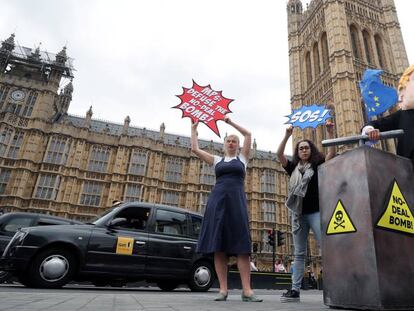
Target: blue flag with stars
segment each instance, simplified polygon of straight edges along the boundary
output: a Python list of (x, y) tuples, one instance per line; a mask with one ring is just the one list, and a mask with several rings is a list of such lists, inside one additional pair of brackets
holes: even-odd
[(382, 83), (380, 76), (383, 70), (379, 70), (367, 69), (364, 73), (363, 78), (360, 82), (360, 88), (363, 100), (365, 104), (367, 115), (370, 121), (373, 117), (383, 113), (389, 109), (397, 103), (398, 99), (398, 95), (396, 90), (383, 84)]

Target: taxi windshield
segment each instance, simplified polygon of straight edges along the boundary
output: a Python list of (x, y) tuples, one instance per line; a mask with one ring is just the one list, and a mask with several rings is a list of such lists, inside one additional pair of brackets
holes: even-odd
[(104, 217), (106, 215), (113, 211), (116, 207), (112, 207), (110, 208), (109, 208), (103, 212), (104, 213), (99, 214), (90, 220), (89, 223), (94, 224), (100, 219)]

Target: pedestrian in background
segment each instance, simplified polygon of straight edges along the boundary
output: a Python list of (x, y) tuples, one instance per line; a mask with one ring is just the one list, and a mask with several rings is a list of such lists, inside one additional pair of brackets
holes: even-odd
[[(317, 169), (319, 165), (334, 157), (335, 153), (334, 147), (330, 147), (326, 156), (319, 152), (316, 146), (310, 140), (301, 140), (295, 145), (292, 161), (287, 159), (284, 154), (285, 146), (292, 133), (294, 127), (290, 126), (286, 129), (285, 135), (277, 150), (277, 156), (282, 166), (290, 176), (287, 200), (285, 204), (290, 211), (292, 218), (292, 230), (294, 249), (294, 263), (292, 277), (292, 288), (282, 295), (281, 302), (300, 302), (300, 289), (304, 274), (307, 243), (310, 228), (314, 233), (315, 237), (320, 244), (321, 236), (321, 228), (319, 206), (318, 181), (318, 176)], [(329, 121), (326, 124), (327, 134), (328, 138), (333, 138), (333, 123)]]
[(286, 271), (286, 270), (282, 262), (280, 261), (282, 260), (278, 260), (275, 264), (275, 272), (285, 273)]
[(197, 252), (207, 254), (214, 253), (214, 263), (220, 286), (219, 294), (215, 301), (226, 301), (228, 296), (227, 277), (227, 268), (229, 256), (233, 255), (237, 256), (237, 264), (241, 279), (242, 287), (242, 301), (251, 302), (262, 302), (253, 292), (250, 283), (250, 265), (251, 241), (247, 208), (247, 201), (244, 186), (244, 181), (251, 144), (251, 133), (227, 117), (223, 120), (240, 132), (244, 137), (243, 146), (239, 154), (240, 145), (238, 136), (230, 135), (225, 138), (224, 147), (224, 157), (215, 156), (199, 148), (197, 134), (198, 121), (191, 125), (191, 149), (199, 158), (209, 164), (214, 166), (216, 178), (216, 182), (208, 199), (197, 246)]
[(250, 263), (250, 270), (254, 272), (257, 272), (258, 270), (257, 266), (256, 265), (252, 260)]

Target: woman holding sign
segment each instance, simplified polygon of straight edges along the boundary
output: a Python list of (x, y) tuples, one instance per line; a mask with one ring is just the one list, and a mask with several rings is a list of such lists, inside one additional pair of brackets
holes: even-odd
[[(294, 246), (294, 263), (292, 277), (292, 288), (282, 295), (281, 302), (300, 302), (300, 288), (304, 273), (307, 242), (310, 228), (314, 233), (315, 237), (320, 244), (321, 240), (321, 228), (319, 207), (318, 180), (317, 167), (324, 162), (334, 157), (335, 153), (335, 147), (329, 147), (328, 153), (326, 157), (318, 151), (317, 147), (310, 140), (301, 140), (296, 144), (292, 161), (287, 159), (284, 155), (285, 146), (293, 131), (292, 124), (287, 129), (284, 137), (277, 150), (277, 156), (283, 167), (290, 176), (287, 200), (285, 204), (290, 211), (292, 216), (292, 231)], [(333, 123), (328, 121), (326, 124), (327, 133), (329, 138), (333, 138)]]
[(244, 137), (243, 146), (239, 154), (239, 138), (235, 135), (230, 135), (225, 138), (224, 147), (224, 157), (216, 156), (200, 149), (198, 144), (197, 131), (198, 121), (191, 126), (191, 144), (192, 150), (199, 158), (215, 168), (216, 183), (208, 199), (202, 226), (197, 247), (197, 252), (207, 254), (214, 253), (215, 268), (220, 285), (220, 291), (216, 301), (225, 301), (228, 295), (227, 278), (228, 256), (237, 255), (237, 264), (240, 274), (243, 289), (241, 297), (244, 302), (262, 302), (253, 292), (250, 285), (250, 264), (251, 242), (248, 217), (246, 195), (244, 189), (244, 179), (246, 172), (246, 167), (249, 156), (251, 141), (251, 133), (226, 117), (224, 121), (239, 131)]

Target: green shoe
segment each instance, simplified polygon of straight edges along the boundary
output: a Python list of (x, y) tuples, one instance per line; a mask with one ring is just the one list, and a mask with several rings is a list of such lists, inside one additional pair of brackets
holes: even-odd
[(228, 296), (228, 293), (224, 294), (223, 293), (219, 293), (218, 296), (213, 300), (216, 301), (226, 301)]
[(261, 302), (264, 300), (262, 299), (257, 296), (253, 294), (250, 296), (245, 296), (243, 293), (241, 296), (243, 302)]

